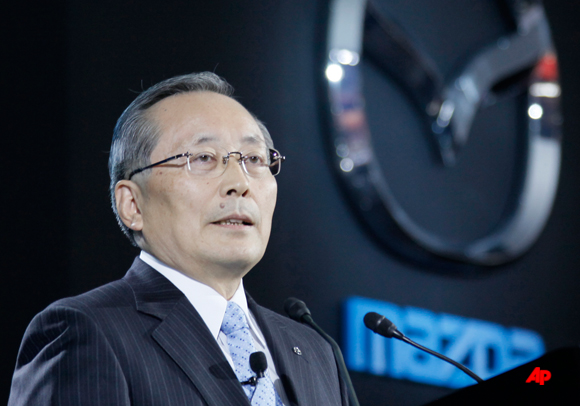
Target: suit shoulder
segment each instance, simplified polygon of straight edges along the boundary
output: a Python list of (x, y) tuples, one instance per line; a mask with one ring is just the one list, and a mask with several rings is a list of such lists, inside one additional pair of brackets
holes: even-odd
[(115, 305), (122, 306), (134, 303), (134, 297), (133, 292), (130, 286), (125, 280), (121, 279), (106, 284), (79, 295), (61, 299), (48, 306), (46, 310), (50, 310), (54, 308), (61, 307), (76, 309), (81, 311), (88, 310), (94, 310), (102, 308), (109, 308)]
[(34, 317), (25, 331), (18, 358), (18, 364), (26, 364), (38, 356), (46, 347), (56, 350), (80, 348), (86, 345), (86, 340), (118, 342), (120, 331), (126, 332), (131, 327), (127, 321), (130, 317), (136, 314), (136, 307), (132, 289), (125, 280), (117, 280), (77, 296), (61, 299), (51, 304)]
[(61, 299), (51, 304), (33, 318), (25, 333), (23, 345), (30, 336), (45, 337), (38, 342), (49, 342), (68, 330), (73, 326), (81, 325), (86, 329), (97, 329), (101, 326), (109, 325), (118, 319), (119, 314), (124, 312), (124, 309), (135, 307), (132, 291), (129, 285), (121, 279), (76, 296)]
[[(113, 329), (107, 327), (107, 323), (118, 323), (118, 314), (99, 311), (104, 308), (104, 303), (98, 292), (109, 290), (104, 287), (79, 296), (60, 300), (52, 304), (34, 317), (26, 330), (19, 350), (12, 382), (9, 405), (80, 404), (128, 404), (128, 388), (114, 346), (110, 340)], [(115, 385), (117, 392), (107, 392), (101, 388)], [(89, 385), (87, 379), (94, 374), (100, 377)], [(76, 394), (73, 388), (79, 388)]]

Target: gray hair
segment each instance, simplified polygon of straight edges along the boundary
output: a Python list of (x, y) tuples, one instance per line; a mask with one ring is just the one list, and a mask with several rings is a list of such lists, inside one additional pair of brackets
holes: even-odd
[[(124, 224), (120, 218), (116, 208), (115, 187), (118, 182), (127, 178), (131, 171), (149, 165), (151, 154), (157, 145), (160, 135), (160, 131), (155, 122), (148, 118), (148, 109), (165, 98), (182, 93), (195, 92), (212, 92), (232, 98), (234, 88), (222, 78), (212, 72), (201, 72), (174, 77), (156, 84), (140, 94), (126, 109), (119, 118), (114, 130), (109, 159), (110, 189), (111, 204), (119, 225), (134, 246), (138, 246), (137, 239), (141, 238), (141, 233), (133, 231)], [(273, 148), (273, 141), (265, 125), (252, 114), (269, 148)]]

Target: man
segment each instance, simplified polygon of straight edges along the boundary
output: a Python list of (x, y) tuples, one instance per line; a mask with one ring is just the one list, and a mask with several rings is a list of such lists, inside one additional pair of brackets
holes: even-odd
[[(310, 329), (257, 305), (244, 291), (242, 277), (263, 257), (269, 237), (277, 190), (275, 178), (284, 158), (275, 150), (267, 129), (231, 96), (232, 88), (216, 75), (207, 72), (168, 79), (140, 94), (121, 116), (115, 129), (109, 163), (113, 209), (124, 232), (142, 251), (124, 278), (82, 295), (58, 301), (36, 316), (27, 330), (18, 357), (8, 405), (334, 405), (346, 404), (345, 392), (329, 345)], [(263, 352), (268, 363), (265, 376), (250, 384), (255, 373), (249, 368), (249, 353)]]

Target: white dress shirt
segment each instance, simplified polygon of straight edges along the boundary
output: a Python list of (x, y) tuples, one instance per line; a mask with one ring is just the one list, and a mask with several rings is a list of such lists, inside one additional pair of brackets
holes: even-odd
[[(178, 271), (168, 266), (147, 252), (141, 251), (139, 258), (164, 276), (178, 288), (187, 298), (202, 318), (221, 349), (233, 370), (235, 370), (227, 342), (227, 337), (221, 330), (221, 326), (225, 313), (228, 301), (211, 287), (193, 279)], [(265, 352), (268, 367), (265, 373), (272, 381), (284, 405), (289, 405), (271, 355), (263, 335), (253, 315), (248, 307), (243, 282), (241, 280), (239, 286), (231, 300), (240, 306), (244, 312), (248, 320), (250, 332), (254, 340), (254, 350)]]

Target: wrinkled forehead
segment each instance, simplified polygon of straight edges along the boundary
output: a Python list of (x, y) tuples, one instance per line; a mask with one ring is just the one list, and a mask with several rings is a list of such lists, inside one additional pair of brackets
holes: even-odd
[(201, 145), (218, 144), (228, 149), (267, 144), (256, 120), (242, 105), (230, 97), (210, 92), (193, 92), (175, 95), (161, 101), (151, 108), (150, 116), (159, 128), (160, 137), (158, 146), (164, 149), (186, 148)]

